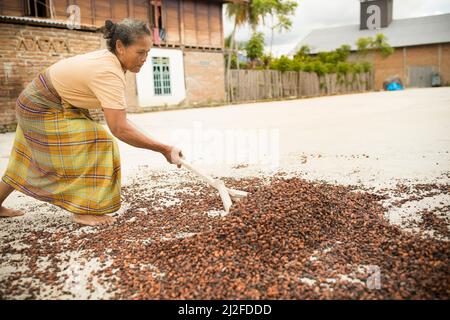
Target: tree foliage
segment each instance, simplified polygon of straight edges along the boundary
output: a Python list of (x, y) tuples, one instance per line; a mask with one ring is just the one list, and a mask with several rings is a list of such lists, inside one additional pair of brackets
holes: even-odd
[(255, 32), (252, 36), (250, 40), (246, 43), (245, 48), (246, 53), (248, 58), (253, 61), (262, 58), (262, 57), (264, 53), (264, 36), (262, 32)]
[[(296, 53), (292, 59), (285, 56), (270, 61), (269, 68), (281, 71), (297, 71), (314, 72), (320, 75), (331, 73), (336, 73), (340, 75), (351, 73), (369, 72), (373, 66), (368, 61), (352, 62), (347, 61), (351, 53), (351, 47), (348, 45), (343, 45), (335, 50), (330, 52), (321, 52), (317, 54), (312, 54), (309, 46), (303, 45)], [(379, 51), (383, 57), (387, 57), (395, 51), (388, 43), (387, 38), (382, 34), (377, 34), (375, 38), (369, 37), (359, 38), (356, 43), (357, 49), (357, 53), (363, 56), (370, 51)]]

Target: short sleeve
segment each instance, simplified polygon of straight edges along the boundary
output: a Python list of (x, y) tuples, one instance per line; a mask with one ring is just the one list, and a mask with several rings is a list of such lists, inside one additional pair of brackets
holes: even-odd
[(102, 108), (117, 109), (126, 109), (125, 90), (125, 81), (119, 76), (113, 72), (108, 71), (94, 74), (89, 84), (89, 87), (100, 102)]

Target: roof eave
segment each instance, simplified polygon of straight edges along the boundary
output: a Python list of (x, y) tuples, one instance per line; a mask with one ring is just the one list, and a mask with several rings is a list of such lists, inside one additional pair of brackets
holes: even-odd
[[(64, 29), (69, 29), (67, 22), (59, 20), (55, 20), (42, 18), (20, 17), (14, 16), (8, 16), (0, 15), (0, 23), (7, 23), (20, 24), (37, 26), (50, 27)], [(88, 31), (98, 31), (99, 27), (91, 25), (82, 24), (74, 28), (75, 30)]]

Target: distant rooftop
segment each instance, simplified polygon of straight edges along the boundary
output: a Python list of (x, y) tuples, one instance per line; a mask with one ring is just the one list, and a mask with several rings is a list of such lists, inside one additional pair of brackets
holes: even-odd
[(344, 44), (350, 45), (352, 50), (358, 49), (355, 44), (358, 39), (362, 37), (373, 37), (380, 33), (384, 34), (388, 39), (388, 43), (393, 47), (399, 47), (443, 43), (450, 43), (450, 13), (447, 14), (437, 15), (413, 18), (394, 20), (388, 27), (374, 30), (360, 30), (359, 25), (348, 25), (314, 30), (299, 42), (291, 54), (294, 54), (302, 45), (308, 45), (311, 49), (311, 53), (326, 52), (335, 50)]

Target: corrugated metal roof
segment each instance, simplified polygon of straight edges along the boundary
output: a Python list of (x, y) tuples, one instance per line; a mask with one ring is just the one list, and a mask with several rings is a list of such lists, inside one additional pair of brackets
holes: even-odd
[[(0, 15), (0, 22), (5, 22), (25, 24), (34, 25), (44, 26), (48, 26), (62, 28), (67, 28), (67, 22), (65, 21), (53, 19), (45, 18), (26, 17), (14, 16), (8, 16)], [(95, 31), (99, 29), (97, 26), (92, 25), (82, 24), (80, 27), (81, 30)]]
[(446, 14), (405, 19), (393, 20), (388, 27), (375, 30), (359, 30), (359, 25), (348, 25), (330, 28), (318, 29), (312, 31), (304, 38), (299, 43), (291, 53), (294, 54), (302, 45), (308, 45), (311, 49), (311, 53), (325, 52), (332, 51), (344, 44), (350, 45), (352, 50), (356, 50), (356, 41), (360, 38), (369, 36), (373, 37), (377, 34), (382, 33), (388, 38), (388, 43), (393, 47), (399, 47), (450, 42), (450, 14)]

